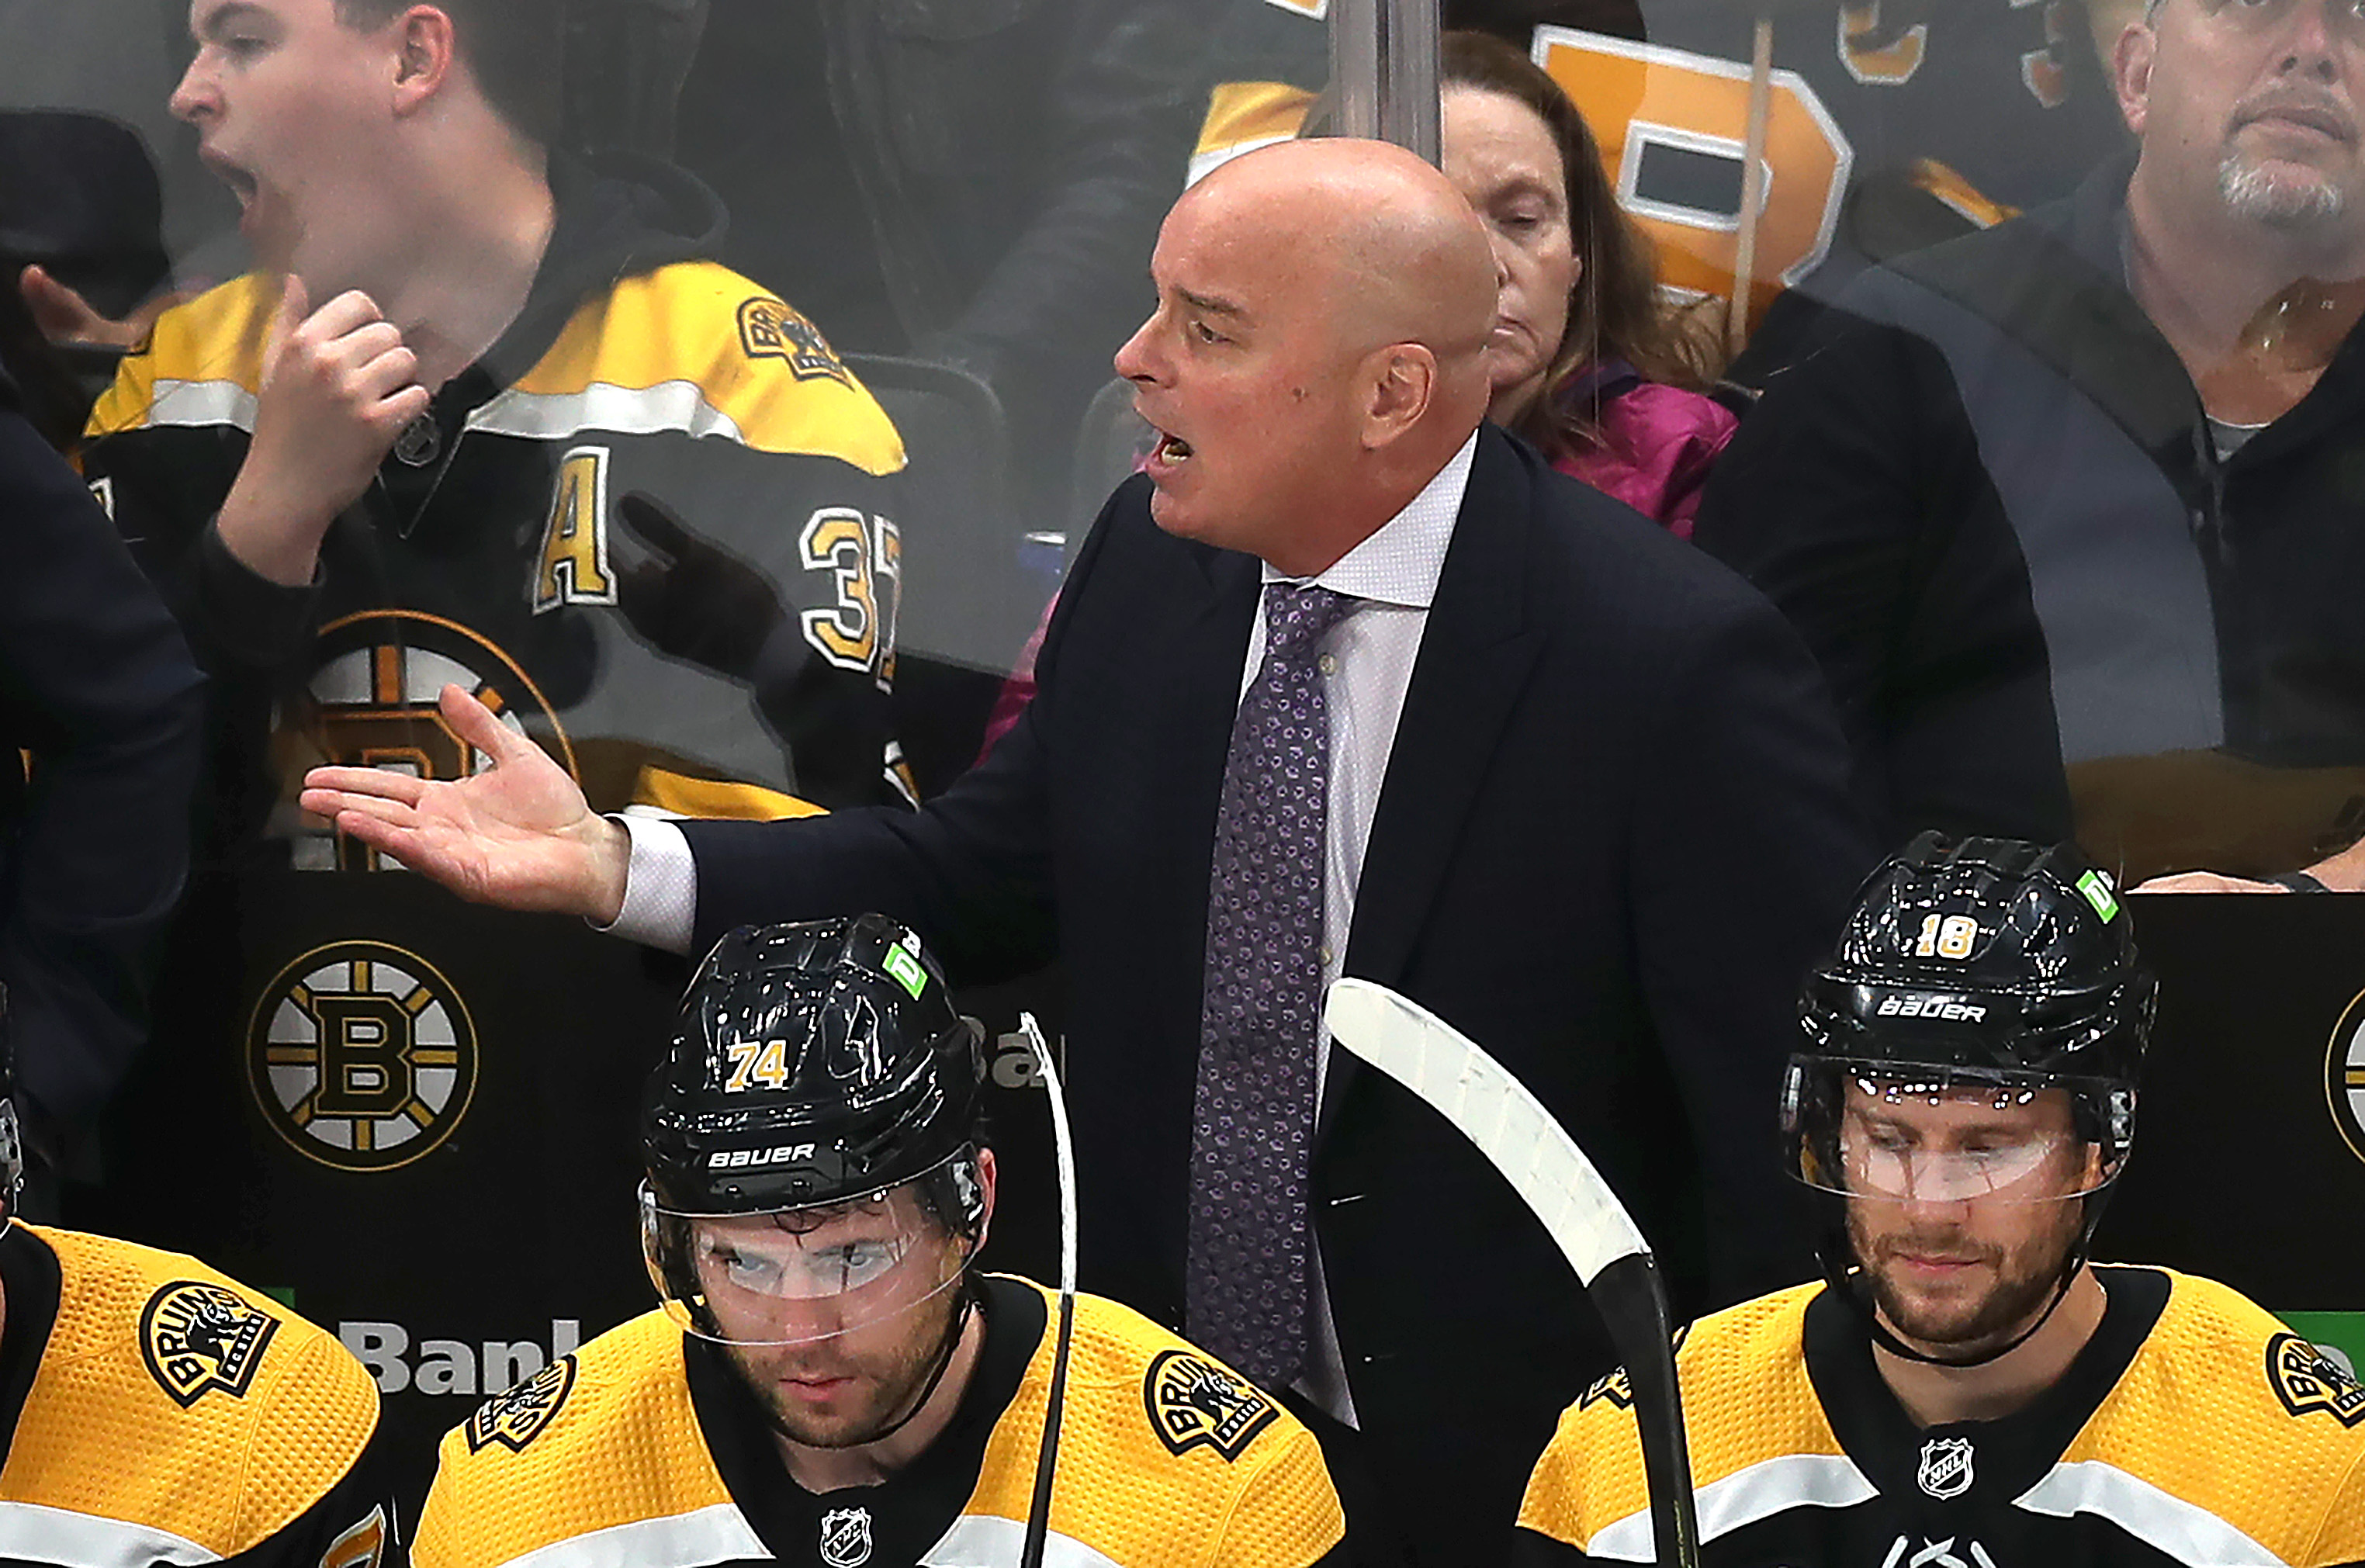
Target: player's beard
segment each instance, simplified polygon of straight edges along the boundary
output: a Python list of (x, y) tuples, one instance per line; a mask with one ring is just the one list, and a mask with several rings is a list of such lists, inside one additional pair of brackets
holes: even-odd
[[(1883, 1316), (1900, 1336), (1922, 1345), (1968, 1354), (2007, 1338), (2049, 1305), (2062, 1281), (2063, 1268), (2082, 1219), (2082, 1204), (2075, 1199), (2036, 1204), (2050, 1218), (2012, 1247), (1978, 1244), (1960, 1226), (1931, 1225), (1872, 1232), (1863, 1204), (1850, 1203), (1847, 1221), (1850, 1241)], [(1968, 1260), (1992, 1272), (1983, 1294), (1935, 1300), (1908, 1294), (1896, 1283), (1900, 1253)]]
[[(723, 1347), (774, 1430), (790, 1441), (811, 1448), (839, 1450), (862, 1446), (898, 1428), (927, 1395), (951, 1349), (949, 1342), (968, 1319), (960, 1310), (963, 1291), (938, 1291), (891, 1324), (901, 1332), (874, 1350), (852, 1342), (871, 1338), (861, 1329), (796, 1347), (724, 1343)], [(853, 1379), (840, 1409), (820, 1414), (797, 1401), (779, 1385), (790, 1376)]]

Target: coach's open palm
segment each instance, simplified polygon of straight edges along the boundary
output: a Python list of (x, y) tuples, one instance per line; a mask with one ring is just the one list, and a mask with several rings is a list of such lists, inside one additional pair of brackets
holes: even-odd
[(441, 691), (440, 710), (461, 740), (494, 759), (494, 767), (460, 781), (435, 781), (378, 768), (331, 767), (308, 772), (299, 802), (304, 810), (331, 819), (337, 828), (473, 901), (516, 910), (571, 913), (609, 924), (621, 910), (630, 840), (622, 828), (591, 812), (575, 781), (532, 741), (510, 730), (464, 689), (449, 684)]

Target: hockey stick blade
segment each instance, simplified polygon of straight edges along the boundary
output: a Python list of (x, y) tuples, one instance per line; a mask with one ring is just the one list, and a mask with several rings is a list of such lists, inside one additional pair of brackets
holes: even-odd
[(1400, 1083), (1442, 1115), (1499, 1171), (1539, 1219), (1582, 1281), (1627, 1369), (1652, 1505), (1658, 1562), (1697, 1568), (1698, 1538), (1686, 1434), (1664, 1287), (1646, 1240), (1588, 1158), (1530, 1092), (1474, 1043), (1421, 1006), (1374, 982), (1351, 978), (1335, 982), (1327, 995), (1326, 1026), (1341, 1047)]

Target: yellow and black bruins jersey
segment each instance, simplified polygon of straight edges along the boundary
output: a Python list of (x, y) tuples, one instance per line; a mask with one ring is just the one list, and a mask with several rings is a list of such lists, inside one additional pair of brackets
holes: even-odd
[(372, 1568), (401, 1561), (389, 1504), (375, 1487), (378, 1393), (369, 1375), (332, 1337), (190, 1259), (88, 1235), (16, 1224), (0, 1239), (0, 1287), (5, 1287), (5, 1329), (0, 1329), (0, 1562), (116, 1568), (223, 1563), (275, 1568)]
[[(415, 1561), (439, 1568), (530, 1562), (540, 1568), (631, 1562), (645, 1568), (781, 1562), (844, 1568), (994, 1568), (1020, 1561), (1054, 1359), (1048, 1293), (1019, 1279), (991, 1275), (982, 1282), (986, 1345), (953, 1423), (910, 1467), (880, 1485), (811, 1495), (788, 1475), (759, 1409), (721, 1353), (652, 1311), (482, 1407), (445, 1439), (414, 1550)], [(1344, 1562), (1342, 1512), (1313, 1435), (1249, 1383), (1123, 1306), (1088, 1295), (1078, 1300), (1045, 1560), (1056, 1568), (1299, 1568)]]
[[(2224, 1285), (2153, 1268), (2100, 1268), (2109, 1302), (2102, 1325), (2060, 1381), (2027, 1409), (2000, 1420), (1915, 1428), (1880, 1378), (1855, 1311), (1819, 1284), (1781, 1292), (1702, 1320), (1683, 1340), (1678, 1355), (1705, 1564), (1719, 1568), (2087, 1568), (2350, 1564), (2365, 1559), (2365, 1387), (2259, 1308)], [(1611, 1374), (1568, 1409), (1531, 1479), (1521, 1514), (1517, 1562), (1537, 1565), (1650, 1561), (1654, 1553), (1634, 1422), (1622, 1374)]]
[(393, 444), (369, 489), (330, 529), (311, 590), (282, 589), (240, 568), (209, 526), (248, 453), (277, 279), (244, 276), (164, 314), (94, 410), (83, 455), (85, 476), (186, 627), (248, 777), (230, 781), (231, 836), (281, 808), (275, 828), (303, 868), (359, 869), (358, 854), (286, 811), (304, 766), (323, 761), (459, 777), (481, 765), (434, 718), (435, 694), (449, 680), (478, 692), (571, 770), (600, 811), (639, 803), (686, 814), (765, 816), (895, 800), (904, 793), (889, 714), (902, 548), (884, 483), (905, 465), (895, 427), (810, 321), (757, 285), (696, 253), (712, 199), (681, 175), (673, 230), (656, 230), (641, 211), (667, 188), (598, 177), (560, 159), (551, 174), (559, 216), (548, 253), (519, 320)]

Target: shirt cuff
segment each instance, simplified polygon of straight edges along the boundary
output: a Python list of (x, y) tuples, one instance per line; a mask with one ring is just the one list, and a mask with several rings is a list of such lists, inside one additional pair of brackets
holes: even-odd
[(694, 854), (682, 832), (669, 821), (630, 813), (611, 816), (627, 830), (631, 845), (623, 902), (616, 921), (596, 929), (671, 953), (687, 954), (691, 945), (696, 907), (697, 872)]

